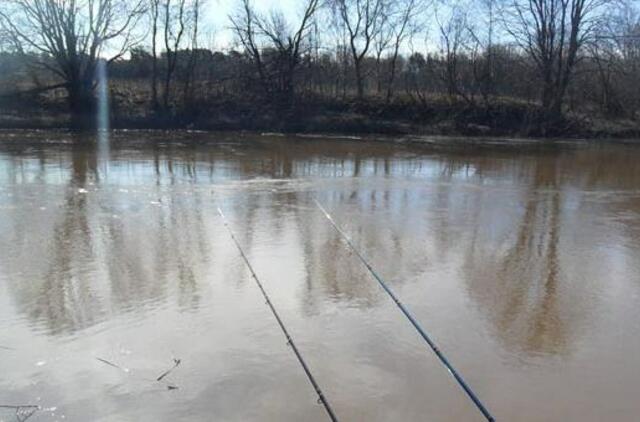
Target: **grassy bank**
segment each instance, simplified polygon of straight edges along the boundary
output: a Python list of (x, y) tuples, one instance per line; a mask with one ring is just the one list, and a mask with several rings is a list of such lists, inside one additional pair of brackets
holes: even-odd
[[(387, 102), (379, 97), (371, 97), (364, 100), (330, 98), (317, 96), (306, 96), (285, 107), (258, 99), (228, 95), (197, 101), (187, 106), (174, 107), (171, 112), (153, 111), (147, 101), (138, 96), (116, 91), (112, 93), (110, 112), (110, 127), (118, 129), (157, 129), (242, 130), (295, 133), (418, 135), (541, 137), (592, 138), (640, 138), (640, 122), (585, 114), (568, 113), (549, 125), (543, 117), (542, 111), (538, 106), (508, 99), (495, 99), (487, 104), (481, 101), (472, 102), (441, 97), (434, 97), (418, 101), (407, 97)], [(78, 124), (66, 111), (63, 98), (17, 96), (4, 98), (0, 103), (0, 128), (67, 128)], [(83, 118), (85, 125), (92, 125), (95, 119), (94, 114)]]

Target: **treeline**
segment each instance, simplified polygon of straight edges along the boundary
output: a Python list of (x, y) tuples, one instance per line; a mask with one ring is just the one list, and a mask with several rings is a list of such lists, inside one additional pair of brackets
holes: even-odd
[[(0, 43), (5, 51), (0, 57), (2, 79), (21, 89), (30, 84), (38, 94), (50, 88), (63, 89), (68, 106), (76, 114), (93, 110), (100, 66), (107, 65), (116, 106), (144, 108), (156, 116), (187, 116), (211, 110), (211, 103), (232, 100), (286, 114), (311, 102), (378, 104), (403, 118), (428, 113), (437, 104), (447, 104), (486, 115), (487, 125), (507, 124), (490, 120), (496, 109), (507, 107), (532, 113), (541, 133), (562, 123), (568, 114), (637, 120), (640, 109), (640, 16), (637, 2), (598, 0), (346, 0), (303, 0), (295, 14), (288, 10), (261, 11), (249, 0), (235, 0), (235, 10), (227, 19), (235, 43), (217, 51), (206, 46), (205, 0), (95, 0), (73, 1), (47, 0), (5, 0), (0, 11)], [(523, 120), (523, 112), (511, 117)]]

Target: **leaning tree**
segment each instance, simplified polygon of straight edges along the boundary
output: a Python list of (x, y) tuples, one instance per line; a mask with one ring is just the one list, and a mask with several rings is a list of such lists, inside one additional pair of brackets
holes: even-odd
[(67, 92), (70, 109), (76, 114), (82, 114), (92, 110), (94, 105), (94, 93), (96, 86), (96, 68), (100, 60), (112, 61), (122, 56), (136, 41), (133, 29), (143, 11), (143, 0), (3, 0), (0, 10), (0, 28), (17, 52), (39, 57), (37, 65), (45, 68), (59, 78)]

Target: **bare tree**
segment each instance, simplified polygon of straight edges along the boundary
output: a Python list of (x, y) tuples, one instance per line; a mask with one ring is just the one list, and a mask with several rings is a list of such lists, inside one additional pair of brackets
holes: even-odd
[(444, 59), (444, 71), (441, 76), (445, 84), (447, 94), (451, 99), (459, 95), (464, 97), (464, 93), (460, 88), (459, 84), (460, 74), (460, 58), (462, 50), (466, 47), (469, 35), (468, 28), (469, 27), (467, 13), (466, 9), (459, 4), (455, 4), (449, 8), (448, 13), (444, 19), (436, 13), (436, 19), (440, 35), (441, 53)]
[(152, 60), (152, 74), (151, 78), (152, 98), (152, 106), (155, 111), (159, 108), (158, 93), (158, 66), (157, 43), (158, 30), (159, 26), (160, 6), (160, 0), (149, 0), (149, 8), (151, 23), (151, 38)]
[(582, 47), (593, 34), (601, 14), (601, 8), (609, 0), (514, 0), (503, 12), (505, 19), (505, 28), (534, 61), (542, 84), (541, 101), (548, 119), (555, 120), (561, 115), (564, 99)]
[(205, 0), (193, 0), (190, 11), (191, 29), (190, 52), (187, 64), (186, 65), (186, 71), (183, 94), (185, 106), (190, 104), (193, 99), (194, 93), (193, 88), (199, 52), (198, 47), (198, 40), (200, 25), (200, 17)]
[(351, 60), (352, 55), (349, 50), (347, 32), (341, 20), (335, 18), (335, 10), (333, 10), (334, 19), (331, 20), (331, 24), (325, 30), (325, 34), (329, 39), (333, 41), (333, 59), (337, 68), (333, 78), (335, 95), (340, 97), (344, 100), (347, 95), (347, 89), (350, 72)]
[(179, 51), (187, 25), (187, 0), (176, 0), (175, 4), (172, 0), (163, 0), (164, 20), (164, 42), (166, 58), (163, 98), (163, 109), (168, 110), (170, 106), (171, 90), (171, 85), (178, 60)]
[(611, 117), (625, 115), (634, 118), (640, 101), (640, 16), (632, 3), (621, 3), (609, 8), (603, 20), (603, 24), (597, 28), (595, 37), (586, 44), (585, 64), (580, 68), (580, 85), (585, 87), (583, 94), (586, 98), (597, 103), (603, 113)]
[(383, 24), (373, 40), (373, 48), (375, 60), (376, 76), (376, 93), (381, 95), (383, 84), (384, 74), (384, 70), (383, 68), (386, 63), (383, 59), (383, 54), (387, 52), (392, 43), (393, 35), (393, 27), (390, 23), (390, 18), (391, 12), (383, 20)]
[(289, 24), (282, 13), (278, 11), (273, 11), (267, 17), (263, 16), (256, 11), (249, 0), (242, 0), (239, 10), (235, 15), (230, 16), (233, 30), (257, 70), (264, 91), (285, 105), (290, 103), (294, 94), (294, 78), (301, 61), (301, 56), (311, 47), (305, 43), (309, 36), (313, 25), (313, 18), (320, 5), (320, 0), (305, 0), (302, 16), (298, 24), (294, 28)]
[(496, 13), (496, 0), (476, 0), (476, 4), (479, 17), (475, 23), (479, 23), (480, 29), (473, 25), (469, 25), (468, 29), (472, 46), (472, 62), (474, 78), (485, 105), (488, 110), (496, 90), (495, 78), (495, 61), (496, 49), (494, 45)]
[(364, 80), (365, 76), (363, 66), (363, 62), (370, 49), (372, 42), (378, 35), (386, 19), (387, 0), (333, 0), (334, 16), (339, 25), (343, 26), (346, 30), (347, 38), (353, 61), (356, 81), (358, 98), (362, 99), (364, 95)]
[(96, 65), (101, 57), (108, 56), (106, 61), (111, 62), (122, 56), (136, 41), (132, 29), (142, 14), (144, 5), (141, 0), (134, 1), (120, 0), (4, 0), (0, 12), (0, 26), (5, 34), (10, 37), (14, 46), (22, 53), (38, 53), (42, 59), (37, 64), (46, 68), (62, 80), (67, 92), (70, 109), (78, 115), (94, 109), (94, 98)]
[(393, 87), (395, 80), (398, 61), (401, 45), (410, 37), (419, 31), (416, 20), (422, 9), (424, 4), (422, 0), (400, 0), (394, 3), (394, 10), (390, 20), (390, 25), (392, 37), (392, 53), (390, 59), (390, 68), (387, 83), (386, 101), (389, 102), (393, 94)]
[(256, 12), (252, 6), (250, 0), (242, 0), (237, 12), (229, 17), (234, 33), (245, 50), (245, 54), (249, 56), (258, 73), (263, 89), (268, 92), (268, 82), (262, 58), (261, 46), (259, 44), (259, 30), (257, 22), (258, 18)]

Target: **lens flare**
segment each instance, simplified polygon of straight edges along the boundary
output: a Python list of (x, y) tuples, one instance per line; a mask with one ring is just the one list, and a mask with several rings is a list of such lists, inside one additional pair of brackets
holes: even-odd
[(97, 131), (98, 153), (98, 158), (102, 172), (106, 175), (109, 157), (109, 96), (107, 66), (107, 61), (103, 59), (98, 61), (96, 69), (97, 89)]

